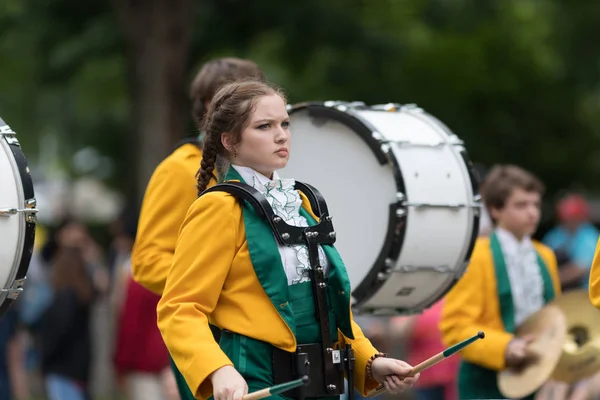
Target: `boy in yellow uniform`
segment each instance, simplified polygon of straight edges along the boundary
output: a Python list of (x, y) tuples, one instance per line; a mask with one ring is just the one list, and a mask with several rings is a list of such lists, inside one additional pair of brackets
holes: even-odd
[(499, 392), (496, 382), (497, 372), (509, 367), (530, 361), (526, 348), (531, 338), (518, 338), (514, 335), (515, 329), (530, 316), (561, 293), (555, 256), (551, 249), (530, 238), (536, 230), (540, 219), (540, 204), (544, 188), (541, 182), (527, 171), (513, 165), (501, 165), (492, 169), (482, 184), (481, 194), (494, 223), (494, 229), (489, 238), (482, 237), (477, 240), (469, 265), (464, 275), (446, 297), (440, 325), (446, 346), (455, 345), (466, 337), (480, 330), (485, 332), (486, 338), (464, 349), (458, 380), (460, 399), (497, 399), (505, 397)]
[[(132, 272), (134, 280), (155, 294), (162, 295), (165, 285), (167, 274), (171, 266), (179, 229), (190, 206), (198, 197), (196, 174), (200, 167), (202, 155), (200, 139), (194, 137), (183, 140), (173, 152), (159, 164), (149, 181), (142, 204), (136, 239), (132, 253)], [(198, 127), (206, 114), (206, 110), (213, 96), (222, 85), (233, 80), (244, 79), (264, 80), (264, 75), (261, 69), (252, 61), (234, 58), (223, 58), (208, 61), (197, 75), (191, 86), (192, 113)], [(194, 399), (193, 395), (172, 363), (182, 400)], [(215, 184), (217, 180), (212, 180), (210, 186)]]

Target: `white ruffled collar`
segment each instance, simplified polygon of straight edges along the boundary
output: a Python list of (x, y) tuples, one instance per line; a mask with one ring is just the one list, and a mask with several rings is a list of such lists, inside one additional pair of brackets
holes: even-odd
[(528, 252), (535, 252), (534, 247), (530, 237), (526, 236), (520, 240), (513, 234), (507, 230), (497, 226), (495, 230), (502, 247), (503, 252), (507, 255), (513, 256), (517, 254), (522, 254)]
[(257, 171), (249, 167), (234, 165), (230, 165), (239, 173), (247, 184), (252, 186), (264, 195), (272, 190), (283, 191), (288, 191), (295, 186), (295, 179), (281, 179), (276, 171), (273, 172), (273, 179), (270, 179)]
[(302, 204), (302, 200), (298, 192), (295, 188), (295, 179), (281, 179), (275, 170), (273, 174), (273, 179), (270, 179), (251, 168), (242, 166), (231, 165), (241, 176), (246, 183), (260, 192), (267, 200), (276, 214), (282, 217), (286, 223), (299, 226), (299, 220), (303, 219), (299, 213)]

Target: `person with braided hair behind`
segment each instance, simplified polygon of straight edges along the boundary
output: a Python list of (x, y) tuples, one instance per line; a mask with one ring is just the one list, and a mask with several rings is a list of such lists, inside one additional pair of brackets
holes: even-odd
[[(284, 372), (301, 357), (297, 350), (310, 354), (309, 383), (304, 394), (308, 398), (338, 399), (340, 386), (312, 383), (325, 379), (320, 366), (336, 362), (334, 356), (325, 357), (320, 344), (330, 340), (333, 348), (327, 347), (330, 355), (350, 343), (354, 349), (355, 361), (352, 377), (356, 389), (364, 395), (381, 384), (394, 394), (412, 386), (420, 376), (408, 377), (412, 367), (405, 362), (386, 357), (375, 349), (354, 321), (350, 308), (350, 282), (343, 262), (333, 244), (318, 244), (319, 267), (312, 268), (308, 260), (309, 249), (304, 245), (278, 245), (270, 226), (256, 212), (232, 195), (221, 191), (204, 192), (210, 181), (215, 166), (226, 167), (224, 181), (245, 183), (268, 202), (274, 213), (289, 225), (304, 227), (315, 225), (318, 219), (304, 193), (295, 189), (295, 179), (280, 179), (276, 171), (286, 166), (290, 153), (290, 125), (284, 96), (278, 89), (261, 82), (242, 82), (225, 85), (218, 91), (209, 107), (205, 124), (204, 154), (198, 176), (198, 189), (201, 194), (188, 211), (180, 231), (171, 268), (157, 311), (159, 328), (172, 357), (197, 399), (241, 400), (244, 394), (296, 379), (294, 372)], [(316, 306), (324, 297), (314, 297), (312, 281), (314, 276), (327, 290), (325, 307)], [(209, 322), (223, 330), (218, 344), (212, 336)], [(299, 398), (294, 390), (270, 398)], [(334, 367), (333, 371), (340, 376), (343, 388), (343, 369)], [(315, 345), (320, 349), (313, 358)]]
[[(142, 307), (137, 312), (141, 313), (154, 312), (164, 288), (167, 274), (172, 262), (178, 232), (187, 210), (197, 197), (196, 182), (195, 176), (200, 164), (202, 153), (199, 137), (195, 136), (181, 141), (167, 158), (163, 160), (153, 173), (146, 190), (141, 209), (136, 237), (131, 256), (131, 273), (136, 282), (154, 294), (154, 300), (150, 301), (151, 296), (146, 296)], [(235, 58), (219, 58), (207, 62), (198, 73), (191, 86), (192, 115), (198, 127), (204, 116), (208, 105), (217, 89), (225, 83), (232, 81), (247, 79), (264, 80), (264, 73), (253, 61)], [(178, 392), (182, 400), (192, 400), (193, 396), (183, 379), (177, 379)], [(139, 332), (158, 329), (155, 322), (150, 327), (138, 327)], [(213, 328), (213, 335), (218, 336), (219, 332)], [(174, 373), (177, 368), (171, 363)], [(210, 184), (217, 183), (215, 178)]]

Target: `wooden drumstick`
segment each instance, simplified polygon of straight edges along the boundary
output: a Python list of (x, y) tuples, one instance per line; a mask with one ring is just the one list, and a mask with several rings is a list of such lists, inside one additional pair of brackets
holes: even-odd
[[(479, 331), (478, 334), (455, 345), (450, 347), (415, 366), (412, 369), (407, 376), (411, 377), (431, 367), (456, 353), (479, 339), (483, 339), (485, 336), (484, 332)], [(369, 392), (367, 397), (371, 397), (379, 394), (385, 390), (385, 386), (382, 384), (375, 389)]]
[(247, 394), (243, 396), (243, 400), (257, 400), (265, 398), (270, 396), (274, 396), (295, 388), (296, 388), (308, 383), (309, 379), (306, 375), (300, 379), (280, 384), (267, 388), (256, 391), (252, 393)]

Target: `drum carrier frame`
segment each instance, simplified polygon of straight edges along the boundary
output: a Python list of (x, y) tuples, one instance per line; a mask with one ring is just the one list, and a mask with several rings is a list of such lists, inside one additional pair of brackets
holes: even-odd
[(328, 313), (325, 276), (323, 267), (319, 263), (318, 245), (335, 243), (336, 236), (324, 197), (312, 186), (296, 181), (295, 189), (303, 192), (307, 197), (313, 211), (319, 218), (319, 223), (313, 226), (303, 227), (289, 225), (280, 216), (276, 215), (265, 197), (251, 186), (240, 182), (227, 182), (218, 184), (204, 191), (201, 195), (215, 191), (224, 191), (241, 200), (246, 200), (254, 210), (271, 228), (278, 243), (283, 246), (304, 245), (308, 248), (310, 267), (309, 275), (311, 280), (317, 318), (321, 328), (321, 343), (305, 344), (298, 344), (296, 352), (292, 353), (275, 348), (272, 359), (274, 384), (279, 384), (305, 376), (309, 376), (309, 384), (282, 394), (285, 396), (301, 400), (310, 397), (334, 396), (344, 394), (344, 372), (346, 372), (348, 381), (348, 400), (354, 400), (354, 369), (355, 359), (352, 346), (347, 343), (344, 349), (334, 349)]

